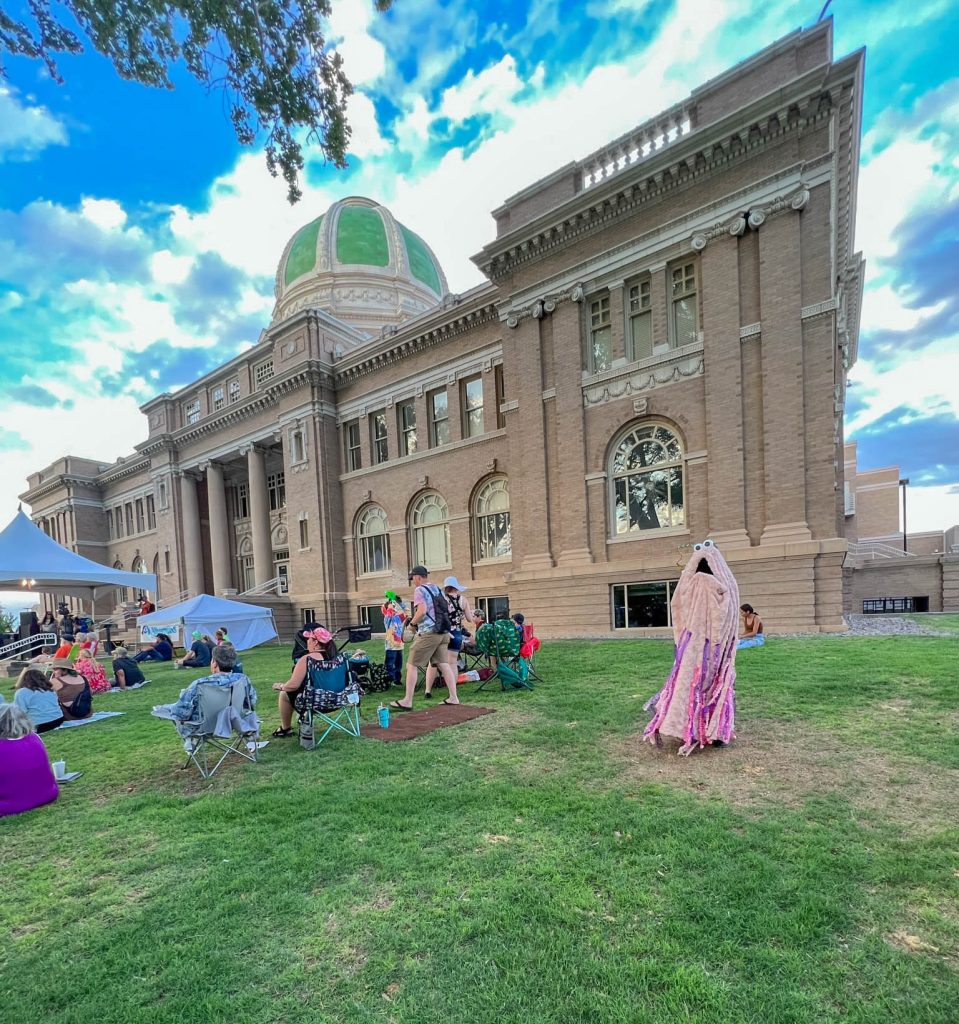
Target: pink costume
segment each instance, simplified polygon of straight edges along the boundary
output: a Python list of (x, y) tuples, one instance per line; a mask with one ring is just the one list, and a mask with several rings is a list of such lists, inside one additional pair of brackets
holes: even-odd
[(735, 702), (735, 665), (739, 600), (738, 585), (725, 560), (711, 540), (696, 545), (673, 593), (671, 607), (675, 646), (674, 664), (664, 687), (646, 703), (645, 709), (654, 708), (654, 715), (644, 731), (644, 738), (655, 744), (661, 735), (675, 737), (683, 741), (679, 753), (686, 756), (695, 748), (718, 742), (726, 743), (735, 738), (734, 724)]
[(58, 795), (58, 789), (44, 744), (38, 735), (32, 733), (19, 739), (0, 739), (0, 817), (24, 812), (55, 800)]

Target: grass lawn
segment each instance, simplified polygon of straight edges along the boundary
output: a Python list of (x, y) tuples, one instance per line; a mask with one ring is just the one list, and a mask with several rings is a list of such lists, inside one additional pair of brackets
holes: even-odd
[[(148, 716), (151, 704), (171, 700), (192, 676), (160, 667), (145, 690), (100, 697), (97, 708), (123, 710), (126, 716), (47, 736), (48, 750), (85, 774), (48, 807), (0, 823), (0, 1020), (43, 1024), (382, 1022), (401, 1024), (576, 1022), (956, 1024), (959, 998), (959, 647), (954, 639), (918, 637), (836, 638), (772, 641), (739, 656), (739, 740), (726, 750), (701, 752), (686, 760), (639, 743), (645, 699), (660, 686), (672, 659), (669, 644), (654, 642), (547, 643), (537, 664), (547, 681), (530, 693), (483, 692), (476, 701), (497, 713), (403, 744), (337, 737), (310, 753), (291, 741), (271, 741), (258, 765), (236, 764), (206, 784), (187, 771), (171, 725)], [(276, 649), (245, 654), (269, 730), (277, 723), (270, 683), (286, 676), (287, 653)], [(366, 700), (362, 717), (375, 721), (376, 698)]]
[(931, 631), (959, 635), (959, 614), (925, 613), (910, 613), (900, 616), (916, 622)]

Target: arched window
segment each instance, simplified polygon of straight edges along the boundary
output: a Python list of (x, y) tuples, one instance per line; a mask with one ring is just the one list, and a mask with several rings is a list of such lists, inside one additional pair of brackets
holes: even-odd
[(475, 556), (477, 561), (483, 561), (507, 558), (511, 557), (511, 528), (509, 494), (509, 483), (507, 478), (500, 477), (486, 481), (479, 490), (474, 501), (474, 532)]
[[(145, 574), (149, 572), (145, 560), (138, 555), (133, 561), (131, 568), (133, 572)], [(147, 596), (147, 591), (142, 588), (137, 588), (135, 594), (135, 600), (140, 601), (144, 600)]]
[[(126, 587), (117, 587), (115, 590), (115, 601), (117, 606), (123, 606), (128, 600), (128, 591)], [(123, 570), (122, 562), (120, 560), (116, 560), (113, 565), (113, 568), (119, 570)]]
[(413, 561), (430, 569), (450, 567), (451, 562), (448, 517), (448, 508), (443, 498), (437, 493), (427, 493), (420, 497), (414, 506), (411, 520)]
[(632, 427), (613, 449), (609, 468), (612, 530), (615, 537), (644, 531), (684, 525), (685, 519), (683, 466), (681, 441), (667, 428), (659, 423)]
[(255, 585), (255, 579), (253, 549), (250, 537), (244, 537), (241, 541), (238, 548), (238, 558), (240, 565), (240, 578), (244, 592), (252, 589)]
[(359, 516), (356, 529), (357, 547), (357, 567), (358, 575), (366, 575), (388, 571), (391, 566), (388, 520), (385, 511), (377, 505), (369, 505)]
[(160, 569), (160, 557), (158, 552), (154, 557), (152, 567), (152, 572), (156, 577), (157, 581), (156, 600), (159, 601), (160, 596), (160, 582), (161, 578)]

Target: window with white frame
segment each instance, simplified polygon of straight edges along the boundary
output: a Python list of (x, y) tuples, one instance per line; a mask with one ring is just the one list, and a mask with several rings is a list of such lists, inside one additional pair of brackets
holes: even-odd
[(680, 441), (667, 427), (659, 424), (645, 424), (628, 429), (613, 449), (609, 466), (612, 532), (614, 536), (624, 536), (645, 531), (680, 526), (685, 523), (683, 453)]
[(168, 574), (171, 572), (171, 557), (169, 548), (164, 548), (164, 572)]
[(154, 530), (156, 527), (156, 518), (154, 498), (152, 494), (146, 496), (146, 504), (147, 526), (148, 530)]
[(485, 482), (477, 493), (474, 503), (474, 533), (475, 555), (477, 561), (497, 560), (511, 557), (511, 528), (508, 478), (499, 477)]
[(505, 428), (505, 415), (502, 410), (502, 406), (505, 401), (505, 388), (503, 370), (502, 364), (498, 364), (493, 368), (494, 378), (494, 393), (496, 417), (495, 418), (497, 430)]
[(165, 479), (157, 481), (157, 493), (158, 505), (160, 509), (167, 509), (169, 504), (169, 493), (167, 481)]
[(185, 404), (185, 417), (187, 425), (197, 423), (200, 418), (200, 401), (196, 399)]
[(276, 511), (286, 506), (285, 481), (285, 473), (281, 471), (267, 476), (267, 487), (269, 496), (270, 510)]
[(481, 436), (484, 432), (483, 389), (483, 383), (480, 374), (462, 381), (461, 385), (462, 435), (465, 438)]
[(493, 622), (501, 618), (509, 618), (509, 602), (507, 596), (483, 596), (475, 598), (475, 607), (483, 613), (487, 622)]
[(428, 405), (430, 413), (430, 436), (431, 446), (439, 446), (447, 444), (450, 440), (448, 398), (447, 392), (445, 388), (430, 393), (428, 397)]
[(612, 628), (617, 629), (668, 627), (672, 625), (670, 606), (673, 591), (676, 585), (676, 581), (659, 581), (618, 584), (611, 586), (611, 610)]
[(124, 505), (126, 529), (126, 534), (131, 537), (134, 533), (134, 515), (133, 506), (132, 502)]
[(359, 420), (351, 420), (344, 425), (344, 439), (347, 471), (359, 470), (362, 466), (362, 458)]
[(309, 526), (307, 518), (301, 518), (299, 521), (299, 544), (300, 550), (305, 550), (309, 548)]
[(294, 464), (299, 464), (306, 461), (306, 453), (305, 432), (303, 428), (298, 427), (291, 430), (289, 436), (290, 461)]
[(274, 361), (270, 359), (256, 366), (254, 370), (254, 376), (255, 386), (258, 388), (274, 376)]
[(114, 519), (116, 535), (119, 538), (123, 537), (125, 533), (124, 529), (123, 506), (116, 506), (114, 512)]
[(241, 519), (245, 519), (249, 518), (249, 490), (248, 483), (244, 482), (239, 482), (236, 487), (235, 497), (236, 505), (236, 518)]
[(417, 448), (417, 441), (416, 418), (414, 402), (410, 400), (398, 404), (398, 421), (401, 443), (401, 452), (403, 456), (415, 454)]
[(370, 505), (362, 512), (357, 521), (356, 537), (357, 541), (357, 575), (367, 575), (389, 571), (391, 565), (388, 521), (385, 511), (377, 505)]
[(681, 347), (698, 341), (698, 307), (695, 271), (695, 263), (691, 262), (671, 269), (671, 347)]
[(371, 452), (372, 461), (374, 465), (381, 464), (388, 461), (388, 443), (386, 409), (374, 411), (370, 416), (370, 430)]
[(411, 525), (413, 562), (427, 566), (432, 571), (438, 568), (446, 568), (451, 564), (450, 555), (449, 517), (447, 503), (438, 493), (432, 492), (420, 496), (413, 509), (411, 519)]
[(213, 407), (214, 411), (219, 411), (225, 406), (225, 400), (224, 387), (221, 384), (213, 389), (212, 396)]
[(612, 364), (612, 346), (610, 304), (609, 296), (605, 295), (590, 302), (589, 309), (589, 368), (591, 372), (598, 372), (609, 369)]
[(239, 379), (232, 379), (228, 385), (228, 395), (230, 404), (234, 404), (240, 400), (240, 384)]
[(653, 355), (651, 297), (651, 281), (647, 279), (627, 286), (627, 307), (629, 326), (627, 338), (628, 348), (627, 359), (631, 361), (649, 358)]

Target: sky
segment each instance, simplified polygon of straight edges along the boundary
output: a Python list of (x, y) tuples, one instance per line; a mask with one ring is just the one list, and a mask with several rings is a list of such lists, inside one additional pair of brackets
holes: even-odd
[[(288, 237), (340, 197), (360, 194), (377, 199), (432, 245), (456, 293), (483, 280), (469, 258), (494, 236), (491, 209), (537, 178), (590, 152), (687, 95), (693, 88), (798, 27), (816, 22), (823, 0), (769, 4), (768, 0), (534, 0), (526, 4), (472, 0), (397, 0), (392, 11), (378, 15), (371, 0), (335, 0), (329, 33), (357, 90), (350, 102), (352, 156), (345, 172), (308, 153), (302, 202), (289, 206), (283, 181), (269, 177), (261, 149), (237, 145), (220, 94), (208, 94), (181, 69), (174, 70), (174, 90), (155, 90), (120, 80), (109, 63), (92, 51), (60, 61), (65, 85), (54, 84), (39, 63), (7, 57), (0, 89), (0, 527), (12, 516), (27, 476), (65, 453), (112, 461), (147, 436), (140, 403), (183, 386), (254, 344), (271, 317), (275, 267)], [(909, 479), (909, 531), (959, 524), (959, 63), (959, 15), (954, 0), (832, 0), (836, 57), (867, 47), (857, 242), (868, 263), (858, 363), (849, 377), (846, 438), (858, 440), (861, 468), (898, 464)]]

